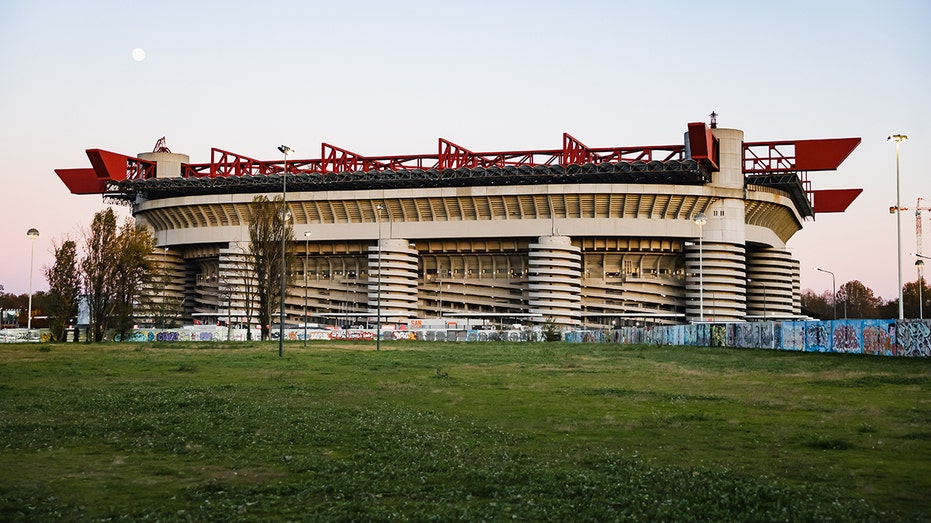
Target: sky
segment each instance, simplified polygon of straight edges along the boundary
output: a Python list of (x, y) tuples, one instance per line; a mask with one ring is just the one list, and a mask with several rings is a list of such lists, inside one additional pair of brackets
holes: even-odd
[[(743, 129), (747, 141), (861, 137), (862, 143), (835, 172), (811, 173), (812, 189), (863, 188), (864, 192), (843, 214), (819, 214), (789, 241), (788, 248), (800, 262), (802, 290), (831, 291), (831, 275), (814, 270), (816, 266), (834, 272), (837, 286), (857, 279), (885, 299), (897, 298), (896, 218), (889, 210), (896, 200), (896, 152), (889, 134), (908, 134), (899, 152), (902, 205), (914, 208), (918, 196), (931, 208), (931, 171), (920, 158), (931, 153), (931, 2), (923, 1), (590, 1), (341, 1), (186, 2), (0, 1), (0, 285), (13, 294), (28, 293), (31, 266), (35, 291), (48, 289), (42, 270), (53, 263), (54, 246), (79, 237), (96, 212), (107, 207), (100, 196), (71, 195), (53, 169), (91, 167), (84, 150), (98, 148), (133, 155), (151, 150), (162, 135), (173, 152), (189, 154), (193, 163), (209, 162), (211, 146), (262, 159), (277, 159), (279, 143), (296, 149), (295, 158), (319, 158), (322, 141), (365, 155), (435, 153), (440, 136), (475, 151), (560, 148), (563, 131), (594, 147), (681, 144), (688, 122), (703, 121), (715, 110), (719, 127)], [(902, 214), (903, 282), (916, 281), (914, 211)], [(925, 253), (931, 253), (931, 211), (924, 211)], [(33, 226), (41, 232), (34, 245), (25, 234)], [(143, 61), (133, 57), (136, 48), (146, 52)]]

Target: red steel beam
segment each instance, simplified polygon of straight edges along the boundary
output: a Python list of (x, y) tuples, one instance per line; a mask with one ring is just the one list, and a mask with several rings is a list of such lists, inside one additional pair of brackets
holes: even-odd
[(743, 173), (748, 174), (765, 174), (804, 171), (813, 171), (836, 170), (860, 143), (862, 138), (841, 138), (837, 139), (805, 140), (763, 142), (743, 142)]
[(72, 194), (101, 194), (106, 192), (106, 185), (107, 179), (98, 177), (93, 168), (78, 168), (74, 169), (55, 169), (56, 173)]
[(836, 189), (816, 190), (810, 191), (812, 199), (812, 205), (814, 213), (835, 213), (844, 212), (855, 199), (862, 193), (863, 189)]

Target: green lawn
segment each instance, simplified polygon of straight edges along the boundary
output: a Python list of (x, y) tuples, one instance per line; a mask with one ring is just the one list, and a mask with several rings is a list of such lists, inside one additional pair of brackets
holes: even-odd
[(281, 359), (275, 342), (246, 344), (0, 345), (0, 521), (95, 520), (333, 520), (770, 521), (922, 521), (931, 513), (931, 360), (738, 349), (567, 344), (385, 342), (377, 353), (373, 343), (287, 343)]

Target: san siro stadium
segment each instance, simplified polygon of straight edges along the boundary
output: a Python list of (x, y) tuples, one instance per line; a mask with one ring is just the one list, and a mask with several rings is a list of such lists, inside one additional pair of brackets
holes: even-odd
[(149, 301), (180, 303), (183, 323), (224, 321), (251, 323), (245, 316), (248, 282), (249, 206), (255, 195), (284, 196), (295, 234), (286, 247), (295, 256), (284, 308), (286, 323), (344, 325), (372, 322), (411, 326), (476, 318), (512, 325), (553, 323), (568, 328), (602, 328), (643, 321), (665, 324), (797, 318), (801, 316), (799, 264), (787, 249), (787, 241), (818, 213), (843, 212), (862, 189), (813, 190), (808, 173), (835, 170), (861, 142), (855, 138), (747, 142), (742, 130), (718, 128), (713, 115), (710, 123), (688, 123), (681, 143), (660, 146), (592, 147), (565, 133), (561, 148), (525, 151), (476, 152), (440, 138), (435, 155), (365, 156), (325, 143), (319, 159), (304, 160), (284, 154), (273, 160), (259, 160), (214, 148), (209, 163), (191, 163), (188, 155), (171, 152), (160, 139), (154, 151), (130, 156), (97, 149), (86, 150), (92, 167), (55, 170), (73, 194), (96, 194), (130, 205), (136, 221), (151, 228), (159, 245), (153, 255), (164, 278), (147, 290)]

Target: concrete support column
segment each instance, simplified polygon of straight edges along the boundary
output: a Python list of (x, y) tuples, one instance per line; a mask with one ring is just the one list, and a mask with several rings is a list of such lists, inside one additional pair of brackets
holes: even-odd
[(580, 323), (581, 315), (581, 248), (571, 245), (571, 238), (567, 236), (545, 236), (539, 238), (537, 243), (530, 244), (528, 264), (528, 301), (530, 312), (543, 315), (537, 321), (567, 325)]
[[(704, 211), (707, 221), (700, 230), (696, 224), (694, 232), (695, 241), (686, 250), (686, 268), (688, 276), (686, 283), (687, 317), (704, 321), (743, 321), (746, 314), (746, 295), (745, 242), (746, 236), (745, 203), (742, 198), (721, 196), (714, 189), (744, 189), (743, 160), (743, 130), (718, 128), (712, 131), (719, 140), (719, 171), (712, 174), (712, 183), (707, 186), (713, 196), (710, 204)], [(703, 255), (699, 256), (699, 236), (701, 237)]]
[(756, 318), (763, 317), (779, 317), (784, 318), (794, 315), (795, 297), (793, 272), (797, 270), (797, 264), (788, 251), (771, 248), (753, 250), (747, 254), (747, 316)]
[(686, 248), (686, 269), (688, 276), (686, 283), (687, 309), (686, 314), (688, 318), (694, 321), (743, 321), (746, 314), (745, 291), (746, 279), (744, 245), (704, 241), (702, 247), (701, 262), (698, 242)]
[(380, 306), (383, 322), (393, 323), (404, 322), (416, 316), (418, 301), (418, 251), (405, 239), (388, 238), (381, 240), (376, 246), (370, 247), (368, 256), (369, 278), (367, 287), (369, 314), (376, 315)]

